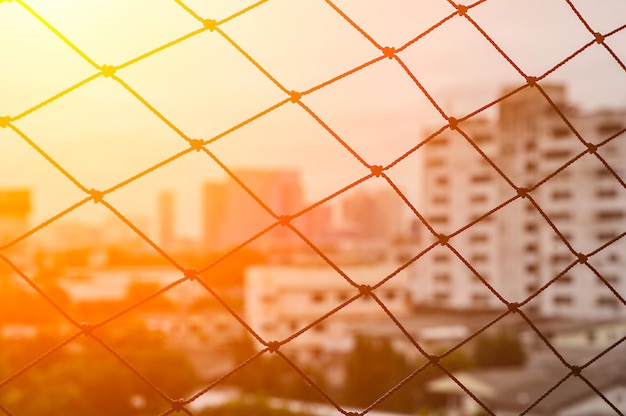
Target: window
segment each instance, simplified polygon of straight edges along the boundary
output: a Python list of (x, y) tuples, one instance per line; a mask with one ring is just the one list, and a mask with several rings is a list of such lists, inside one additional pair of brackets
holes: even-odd
[(596, 239), (600, 242), (602, 242), (616, 238), (618, 235), (617, 231), (605, 231), (603, 232), (598, 232), (596, 235)]
[(433, 216), (429, 216), (427, 219), (429, 223), (438, 224), (446, 224), (448, 221), (448, 217), (445, 215), (435, 215)]
[(447, 196), (443, 195), (440, 195), (433, 197), (433, 201), (432, 199), (433, 204), (448, 204), (449, 202), (449, 200)]
[[(599, 198), (615, 198), (617, 195), (617, 191), (615, 188), (611, 188), (605, 189), (607, 188), (603, 189), (598, 189), (596, 192), (596, 196)], [(607, 171), (605, 170), (605, 172), (609, 172)]]
[(399, 252), (395, 257), (397, 262), (401, 263), (405, 263), (409, 262), (412, 258), (412, 257), (409, 253), (405, 252)]
[(475, 254), (471, 257), (470, 262), (472, 264), (484, 263), (485, 262), (488, 260), (488, 256), (485, 254), (481, 254), (483, 253), (479, 254)]
[(601, 137), (611, 136), (623, 130), (624, 126), (616, 122), (607, 121), (597, 126), (596, 130)]
[(442, 136), (438, 136), (440, 137), (436, 137), (428, 142), (426, 146), (437, 147), (443, 147), (448, 145), (449, 141), (448, 137)]
[(488, 295), (487, 295), (483, 293), (473, 293), (471, 297), (473, 303), (482, 304), (486, 303), (488, 300)]
[(444, 176), (439, 176), (434, 179), (436, 185), (443, 186), (448, 185), (449, 181), (448, 177)]
[(314, 331), (317, 332), (323, 332), (325, 329), (325, 325), (322, 323), (317, 323), (313, 328)]
[(493, 176), (489, 173), (484, 173), (480, 174), (474, 175), (471, 178), (471, 182), (476, 183), (483, 183), (490, 182), (493, 178)]
[(567, 253), (558, 253), (560, 254), (556, 254), (552, 255), (551, 259), (551, 263), (554, 264), (565, 263), (569, 263), (572, 259), (572, 258), (571, 254)]
[(614, 309), (619, 307), (618, 299), (616, 297), (612, 296), (601, 296), (596, 299), (596, 305), (599, 307), (610, 308), (614, 308)]
[(531, 283), (526, 285), (526, 290), (529, 294), (533, 293), (538, 290), (538, 285), (533, 283)]
[(449, 257), (448, 254), (444, 253), (437, 253), (434, 257), (434, 261), (438, 263), (444, 262), (448, 262), (449, 261)]
[(318, 360), (322, 358), (323, 351), (322, 350), (320, 347), (313, 347), (311, 350), (311, 359), (315, 361), (316, 360)]
[(566, 295), (558, 295), (554, 297), (554, 304), (558, 306), (567, 306), (572, 304), (572, 300), (570, 296)]
[(449, 298), (450, 297), (448, 293), (442, 292), (436, 292), (434, 295), (435, 302), (436, 301), (447, 301)]
[(271, 294), (263, 294), (261, 297), (261, 302), (264, 303), (273, 303), (275, 300), (275, 296)]
[(571, 217), (569, 212), (555, 212), (547, 214), (550, 219), (554, 221), (565, 221), (570, 219)]
[(428, 158), (426, 162), (426, 166), (429, 168), (433, 168), (445, 165), (445, 161), (443, 158), (439, 158), (431, 157), (433, 158)]
[(527, 264), (525, 268), (526, 268), (526, 272), (530, 273), (531, 274), (536, 274), (538, 271), (538, 265), (535, 263), (529, 263), (531, 264)]
[(320, 292), (316, 292), (311, 295), (311, 299), (313, 303), (320, 303), (324, 301), (324, 294)]
[(605, 211), (599, 211), (596, 213), (595, 218), (599, 221), (610, 221), (622, 219), (624, 216), (624, 212), (620, 210), (609, 210)]
[(484, 242), (488, 241), (488, 236), (485, 234), (481, 234), (475, 233), (477, 234), (471, 234), (469, 238), (470, 241), (474, 243)]
[(566, 149), (554, 149), (545, 152), (544, 157), (549, 160), (558, 159), (565, 159), (570, 157), (572, 152), (570, 150)]
[[(561, 234), (565, 240), (570, 241), (573, 239), (573, 236), (572, 232), (569, 231), (561, 230)], [(560, 236), (556, 234), (553, 235), (553, 240), (556, 242), (562, 242), (562, 240)]]
[(572, 195), (570, 191), (571, 190), (563, 189), (557, 189), (552, 192), (551, 198), (552, 196), (552, 199), (557, 200), (570, 199)]
[(349, 295), (347, 292), (342, 292), (344, 291), (340, 292), (337, 295), (338, 300), (343, 303), (344, 302), (348, 300), (350, 296)]
[(571, 133), (570, 129), (565, 126), (557, 126), (552, 129), (552, 135), (554, 138), (561, 139), (568, 137)]
[(536, 243), (528, 243), (524, 248), (525, 251), (528, 252), (536, 253), (538, 251), (538, 247)]
[(486, 213), (485, 212), (482, 212), (478, 213), (472, 213), (469, 215), (468, 216), (468, 221), (473, 222), (477, 220), (478, 220), (481, 222), (486, 222), (490, 220), (491, 220), (491, 216), (482, 218)]
[(571, 284), (573, 280), (571, 275), (567, 274), (560, 276), (555, 282), (555, 284), (563, 285), (567, 285)]
[(533, 161), (528, 161), (526, 164), (526, 171), (530, 173), (533, 173), (537, 171), (537, 163)]
[(492, 140), (492, 136), (485, 134), (478, 134), (473, 137), (473, 140), (475, 144), (481, 144), (490, 142)]
[(439, 273), (441, 274), (436, 274), (434, 277), (435, 282), (448, 283), (451, 281), (450, 275), (443, 273)]
[[(494, 221), (494, 215), (489, 215), (485, 217), (484, 217), (479, 221), (482, 223), (489, 223)], [(478, 218), (485, 214), (480, 214), (482, 215), (477, 215), (472, 218)]]
[(483, 194), (475, 194), (470, 196), (470, 203), (482, 203), (487, 201), (487, 195)]
[[(603, 276), (606, 281), (611, 285), (615, 285), (619, 283), (619, 279), (617, 275), (609, 274), (611, 275), (605, 275)], [(597, 280), (599, 284), (604, 285), (605, 283), (600, 279)]]
[(524, 229), (528, 232), (535, 232), (538, 230), (538, 226), (537, 223), (532, 222), (530, 223), (526, 223)]

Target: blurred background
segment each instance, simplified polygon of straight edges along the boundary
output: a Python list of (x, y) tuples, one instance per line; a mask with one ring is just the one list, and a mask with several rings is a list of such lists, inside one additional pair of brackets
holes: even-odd
[(622, 414), (626, 410), (623, 347), (626, 328), (624, 233), (626, 229), (626, 5), (620, 0), (585, 1), (485, 0), (463, 6), (446, 0), (352, 2), (340, 0), (188, 1), (0, 0), (0, 373), (0, 412), (8, 415), (73, 414), (159, 415), (318, 414), (506, 414), (571, 415)]

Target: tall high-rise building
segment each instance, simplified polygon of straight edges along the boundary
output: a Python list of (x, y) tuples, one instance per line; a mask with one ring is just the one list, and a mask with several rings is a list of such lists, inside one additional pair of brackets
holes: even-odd
[(354, 231), (356, 238), (385, 245), (401, 235), (403, 231), (402, 210), (403, 202), (391, 188), (381, 188), (381, 189), (358, 191), (346, 195), (342, 200), (342, 213), (343, 219)]
[(223, 228), (226, 211), (226, 188), (224, 183), (220, 182), (207, 182), (203, 184), (202, 193), (203, 237), (203, 244), (206, 250), (213, 251), (224, 248), (223, 239)]
[(0, 189), (0, 245), (6, 244), (28, 231), (28, 218), (31, 211), (31, 194), (29, 189)]
[[(512, 95), (498, 105), (497, 121), (473, 118), (460, 123), (460, 127), (503, 173), (499, 174), (472, 144), (458, 132), (447, 131), (423, 147), (423, 200), (421, 212), (437, 233), (451, 234), (471, 223), (449, 242), (495, 290), (509, 301), (521, 302), (547, 284), (552, 284), (525, 306), (545, 315), (608, 318), (626, 315), (626, 308), (614, 292), (626, 295), (626, 242), (623, 238), (603, 247), (626, 230), (626, 133), (626, 109), (601, 110), (586, 112), (578, 111), (567, 102), (563, 85), (544, 85), (543, 89), (578, 134), (579, 138), (537, 88), (528, 88)], [(439, 246), (415, 263), (418, 278), (413, 296), (417, 302), (457, 308), (502, 307), (502, 303), (450, 249)], [(532, 204), (528, 198), (519, 198), (474, 223), (479, 218), (517, 195), (516, 187), (531, 189)], [(573, 253), (590, 254), (589, 264), (577, 264), (578, 256)], [(601, 158), (617, 173), (617, 179), (595, 154), (595, 145)], [(436, 241), (428, 231), (424, 238)], [(555, 225), (554, 229), (544, 215)]]
[(335, 234), (334, 236), (335, 227), (333, 215), (333, 207), (327, 203), (318, 206), (304, 214), (295, 221), (295, 224), (302, 233), (319, 248), (325, 247), (330, 249), (335, 243)]
[[(275, 169), (240, 169), (233, 172), (237, 177), (258, 199), (258, 202), (236, 182), (230, 179), (225, 182), (204, 184), (204, 238), (208, 249), (222, 250), (243, 243), (276, 221), (268, 209), (278, 216), (294, 214), (303, 207), (301, 185), (299, 172), (295, 170)], [(249, 247), (260, 249), (275, 249), (291, 247), (299, 241), (298, 237), (286, 227), (277, 227), (266, 235), (251, 243)]]
[(175, 206), (174, 208), (175, 201), (174, 194), (170, 191), (164, 191), (159, 194), (158, 201), (159, 232), (160, 243), (163, 248), (167, 249), (172, 247), (176, 237), (175, 234)]

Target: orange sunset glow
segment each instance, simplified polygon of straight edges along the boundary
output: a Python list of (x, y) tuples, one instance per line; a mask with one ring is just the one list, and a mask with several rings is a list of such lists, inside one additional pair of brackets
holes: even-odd
[(320, 415), (586, 415), (626, 413), (626, 346), (626, 7), (621, 0), (481, 0), (467, 5), (447, 0), (410, 1), (283, 0), (0, 0), (0, 415), (86, 415), (307, 416)]

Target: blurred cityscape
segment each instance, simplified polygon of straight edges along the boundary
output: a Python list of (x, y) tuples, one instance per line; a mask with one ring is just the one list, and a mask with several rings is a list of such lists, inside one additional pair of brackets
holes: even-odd
[[(626, 108), (579, 111), (567, 99), (564, 84), (542, 86), (571, 126), (537, 90), (530, 87), (499, 102), (494, 119), (473, 117), (427, 142), (419, 151), (421, 172), (415, 172), (418, 201), (406, 201), (393, 187), (355, 187), (327, 202), (306, 201), (298, 169), (239, 168), (228, 179), (203, 184), (201, 240), (180, 237), (176, 222), (176, 191), (165, 189), (155, 198), (158, 216), (153, 240), (147, 220), (131, 219), (134, 229), (117, 217), (103, 224), (57, 220), (30, 234), (33, 197), (31, 189), (0, 189), (0, 248), (5, 261), (0, 263), (0, 382), (11, 380), (0, 392), (0, 403), (20, 415), (45, 414), (40, 406), (60, 412), (78, 396), (109, 402), (96, 404), (103, 414), (155, 414), (171, 405), (126, 367), (103, 358), (106, 349), (114, 349), (168, 395), (186, 397), (213, 382), (223, 383), (189, 405), (200, 415), (211, 415), (216, 405), (244, 397), (267, 397), (277, 401), (240, 405), (242, 414), (260, 413), (263, 406), (283, 407), (284, 414), (336, 414), (335, 407), (301, 404), (325, 401), (323, 396), (277, 354), (266, 354), (233, 374), (228, 373), (264, 348), (237, 318), (242, 318), (261, 339), (281, 342), (280, 351), (337, 402), (362, 410), (437, 354), (446, 372), (434, 365), (414, 377), (368, 413), (480, 415), (480, 405), (445, 373), (451, 373), (496, 414), (520, 414), (571, 371), (559, 358), (580, 368), (614, 343), (583, 375), (612, 402), (626, 413), (626, 356), (620, 343), (626, 335), (626, 243), (622, 237), (626, 228)], [(607, 405), (582, 379), (569, 377), (533, 408), (532, 415), (606, 415)], [(498, 320), (508, 309), (508, 302), (516, 303), (533, 322), (532, 326), (515, 313)], [(79, 325), (98, 336), (73, 339)], [(197, 275), (184, 275), (172, 261)], [(90, 407), (72, 414), (98, 414)], [(112, 408), (117, 396), (126, 408)], [(50, 348), (54, 352), (32, 363)], [(471, 338), (494, 319), (496, 323)], [(591, 144), (587, 148), (574, 131)]]

